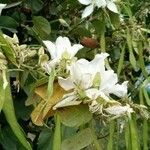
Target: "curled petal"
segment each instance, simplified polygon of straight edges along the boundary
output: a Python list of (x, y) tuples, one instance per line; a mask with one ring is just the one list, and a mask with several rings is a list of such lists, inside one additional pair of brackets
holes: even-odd
[(75, 93), (72, 93), (64, 95), (63, 99), (54, 106), (53, 109), (56, 110), (58, 108), (69, 106), (78, 105), (83, 101), (77, 101), (78, 97), (75, 95), (73, 94)]

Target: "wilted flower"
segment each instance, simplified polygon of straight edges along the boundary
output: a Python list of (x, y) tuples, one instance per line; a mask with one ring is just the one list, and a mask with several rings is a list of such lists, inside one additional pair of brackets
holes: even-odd
[(118, 12), (117, 8), (115, 4), (112, 0), (78, 0), (80, 3), (87, 6), (84, 10), (82, 14), (82, 18), (86, 18), (88, 16), (93, 12), (95, 7), (101, 8), (105, 8), (106, 7), (111, 11), (115, 13), (119, 13)]
[(127, 114), (130, 118), (130, 114), (134, 112), (133, 109), (134, 108), (129, 107), (131, 106), (127, 104), (126, 106), (116, 105), (106, 108), (105, 110), (108, 114), (117, 116), (126, 115)]
[(80, 44), (74, 44), (72, 47), (70, 40), (66, 37), (60, 37), (62, 36), (58, 37), (55, 43), (54, 43), (50, 41), (43, 41), (43, 42), (47, 48), (51, 56), (51, 59), (53, 59), (49, 61), (47, 65), (49, 66), (48, 68), (50, 69), (55, 67), (61, 60), (71, 60), (76, 54), (79, 50), (83, 48), (84, 47)]
[(3, 8), (4, 9), (6, 5), (7, 4), (0, 4), (0, 16)]

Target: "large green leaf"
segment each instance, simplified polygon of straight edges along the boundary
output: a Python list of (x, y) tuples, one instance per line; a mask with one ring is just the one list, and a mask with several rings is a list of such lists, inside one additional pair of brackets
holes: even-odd
[(92, 115), (89, 111), (89, 109), (87, 105), (81, 105), (77, 106), (67, 107), (59, 110), (58, 113), (60, 117), (62, 123), (67, 126), (72, 127), (77, 127), (82, 125), (88, 122), (92, 119)]
[(0, 128), (0, 142), (3, 147), (4, 150), (10, 150), (11, 147), (11, 150), (19, 150), (17, 149), (21, 150), (25, 150), (25, 148), (19, 143), (17, 139), (14, 135), (11, 129), (7, 126), (5, 128), (4, 126), (1, 130)]
[(18, 24), (15, 19), (12, 18), (8, 16), (0, 16), (0, 29), (6, 29), (10, 31), (16, 32), (16, 30), (18, 26)]
[(47, 128), (48, 129), (43, 129), (40, 134), (39, 137), (38, 142), (38, 146), (37, 150), (51, 150), (52, 148), (52, 140), (53, 142), (52, 137), (53, 137), (52, 134), (52, 130)]
[(93, 142), (93, 138), (92, 133), (90, 129), (91, 128), (87, 128), (79, 132), (73, 136), (69, 138), (68, 138), (62, 142), (61, 150), (80, 150), (88, 146), (89, 145)]
[(48, 20), (40, 16), (35, 16), (37, 17), (33, 17), (33, 23), (34, 25), (32, 29), (35, 33), (37, 37), (38, 36), (42, 39), (46, 39), (49, 35), (51, 32), (51, 28), (49, 23)]

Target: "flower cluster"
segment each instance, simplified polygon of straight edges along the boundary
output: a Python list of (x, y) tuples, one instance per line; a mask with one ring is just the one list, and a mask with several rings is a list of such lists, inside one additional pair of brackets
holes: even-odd
[(43, 41), (51, 55), (51, 60), (47, 64), (48, 67), (46, 69), (47, 72), (50, 72), (52, 68), (60, 71), (59, 68), (63, 62), (63, 69), (67, 72), (67, 76), (61, 76), (61, 73), (57, 74), (58, 82), (61, 87), (69, 92), (63, 96), (60, 102), (57, 103), (53, 108), (54, 110), (58, 108), (63, 107), (75, 105), (79, 105), (81, 103), (88, 104), (89, 110), (93, 113), (99, 114), (107, 116), (112, 115), (119, 116), (126, 115), (130, 115), (133, 111), (129, 104), (122, 104), (120, 100), (120, 102), (113, 99), (111, 95), (115, 95), (117, 97), (121, 99), (127, 96), (127, 80), (121, 84), (118, 83), (118, 78), (116, 73), (112, 70), (107, 70), (105, 66), (105, 60), (109, 55), (106, 53), (97, 54), (93, 60), (89, 61), (85, 59), (81, 59), (77, 60), (75, 56), (78, 50), (82, 48), (83, 46), (79, 44), (72, 45), (67, 37), (58, 37), (55, 44), (50, 41)]

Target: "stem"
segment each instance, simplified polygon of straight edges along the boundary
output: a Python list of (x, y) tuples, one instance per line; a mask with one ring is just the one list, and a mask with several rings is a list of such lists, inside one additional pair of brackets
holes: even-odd
[(55, 123), (56, 123), (54, 135), (53, 146), (53, 150), (61, 150), (61, 124), (59, 115), (56, 113), (55, 119)]

